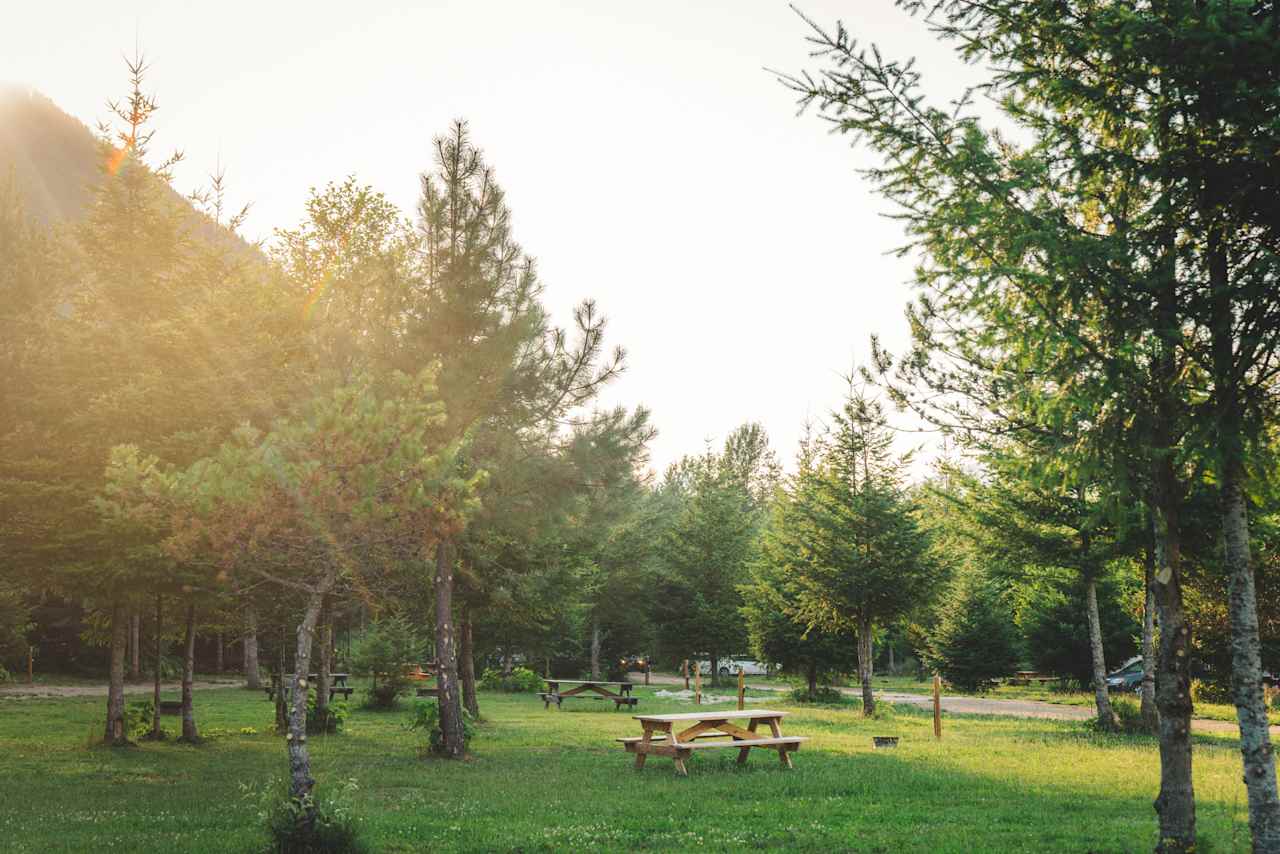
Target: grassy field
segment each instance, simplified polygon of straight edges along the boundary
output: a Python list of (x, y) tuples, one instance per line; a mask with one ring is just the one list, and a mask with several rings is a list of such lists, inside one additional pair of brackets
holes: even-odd
[[(352, 711), (345, 734), (311, 740), (321, 787), (354, 778), (358, 786), (351, 802), (373, 851), (458, 851), (661, 850), (769, 848), (898, 852), (1147, 851), (1152, 848), (1158, 759), (1149, 739), (1092, 736), (1075, 723), (958, 716), (945, 721), (944, 741), (934, 742), (928, 715), (898, 708), (881, 720), (863, 721), (853, 708), (793, 708), (786, 730), (812, 737), (785, 772), (774, 755), (756, 751), (745, 769), (734, 765), (734, 751), (705, 751), (690, 760), (690, 778), (675, 778), (670, 760), (654, 756), (640, 774), (613, 738), (639, 733), (628, 714), (585, 701), (548, 711), (531, 695), (481, 695), (486, 720), (478, 729), (471, 760), (457, 763), (419, 758), (416, 735), (404, 727), (409, 713)], [(241, 783), (264, 783), (284, 774), (282, 742), (268, 733), (272, 709), (261, 693), (231, 688), (202, 691), (196, 697), (201, 728), (217, 735), (200, 747), (153, 743), (116, 751), (90, 746), (104, 711), (102, 698), (0, 700), (0, 847), (12, 851), (255, 851), (265, 845), (255, 806), (242, 795)], [(1233, 741), (1196, 738), (1196, 781), (1203, 852), (1247, 851), (1248, 837), (1238, 752)], [(638, 688), (644, 711), (690, 711), (690, 705), (654, 699), (651, 689)], [(873, 751), (871, 734), (900, 734), (903, 743), (895, 751)]]

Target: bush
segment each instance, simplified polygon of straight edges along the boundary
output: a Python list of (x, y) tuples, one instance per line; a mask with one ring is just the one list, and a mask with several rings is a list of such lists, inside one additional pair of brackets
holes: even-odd
[[(1131, 699), (1124, 697), (1118, 697), (1111, 700), (1111, 705), (1117, 720), (1119, 733), (1130, 735), (1151, 735), (1150, 731), (1142, 716), (1139, 704)], [(1096, 732), (1108, 731), (1100, 727), (1096, 716), (1087, 721), (1085, 725), (1090, 730)]]
[(317, 695), (315, 689), (309, 689), (306, 720), (306, 730), (307, 734), (336, 733), (340, 732), (348, 714), (347, 705), (342, 701), (331, 701), (328, 706), (326, 712), (322, 713), (317, 709)]
[(125, 723), (124, 727), (127, 738), (131, 740), (142, 738), (150, 733), (154, 718), (154, 698), (148, 698), (144, 700), (137, 700), (128, 704), (125, 710)]
[(1048, 684), (1049, 693), (1060, 694), (1070, 694), (1081, 693), (1084, 689), (1082, 683), (1078, 680), (1071, 677), (1063, 677)]
[(6, 668), (0, 663), (0, 684), (4, 684), (10, 681), (12, 677)]
[(374, 684), (367, 694), (364, 704), (366, 708), (387, 710), (395, 706), (399, 696), (407, 691), (411, 684), (404, 671), (406, 665), (420, 659), (422, 643), (413, 626), (401, 617), (391, 617), (371, 623), (352, 643), (351, 666), (355, 671), (373, 674)]
[(318, 800), (313, 793), (303, 798), (294, 798), (287, 795), (287, 786), (281, 785), (260, 792), (254, 787), (242, 784), (242, 794), (248, 800), (256, 800), (259, 806), (259, 817), (264, 823), (269, 834), (270, 850), (282, 854), (354, 854), (367, 850), (358, 837), (358, 823), (346, 803), (357, 787), (354, 780), (346, 780), (328, 800)]
[(790, 696), (793, 702), (806, 704), (810, 703), (822, 705), (841, 705), (847, 703), (847, 698), (838, 690), (830, 686), (819, 686), (815, 691), (814, 696), (810, 699), (807, 687), (801, 686), (792, 690)]
[[(418, 699), (414, 705), (414, 710), (408, 726), (410, 730), (426, 734), (428, 740), (426, 751), (433, 754), (443, 753), (443, 734), (440, 724), (440, 716), (438, 703), (432, 700)], [(474, 734), (474, 727), (467, 711), (463, 708), (462, 715), (464, 745), (469, 743)]]
[(1234, 702), (1230, 685), (1198, 679), (1191, 679), (1191, 694), (1193, 703), (1230, 704)]
[(489, 668), (484, 671), (479, 681), (479, 686), (484, 689), (512, 693), (535, 693), (543, 690), (544, 680), (534, 672), (524, 667), (515, 667), (510, 674), (505, 675), (498, 669)]

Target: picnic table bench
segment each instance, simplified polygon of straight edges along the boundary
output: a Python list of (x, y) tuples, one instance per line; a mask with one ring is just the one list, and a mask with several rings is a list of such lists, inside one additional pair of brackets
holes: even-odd
[[(549, 707), (553, 701), (559, 709), (563, 699), (574, 697), (599, 700), (608, 699), (614, 702), (615, 710), (624, 705), (635, 707), (639, 699), (631, 696), (632, 683), (595, 680), (575, 680), (545, 679), (547, 689), (537, 695), (544, 700), (544, 709)], [(561, 686), (576, 686), (561, 691)]]
[[(776, 750), (782, 765), (787, 768), (793, 767), (789, 754), (795, 751), (808, 738), (782, 735), (781, 720), (787, 712), (756, 710), (703, 711), (688, 713), (632, 716), (642, 725), (643, 736), (618, 739), (628, 753), (636, 753), (635, 768), (643, 769), (647, 755), (653, 754), (673, 757), (677, 775), (688, 776), (685, 760), (696, 750), (720, 748), (739, 749), (737, 763), (744, 764), (752, 748)], [(769, 728), (769, 735), (765, 736), (757, 731), (761, 722)], [(690, 722), (691, 726), (677, 732), (673, 727)], [(746, 728), (733, 724), (733, 720), (747, 720)]]
[(1057, 681), (1061, 678), (1054, 675), (1041, 673), (1037, 671), (1017, 671), (1014, 676), (1007, 679), (1007, 684), (1014, 686), (1020, 685), (1025, 686), (1029, 685), (1034, 681), (1042, 685), (1051, 682)]
[[(347, 685), (348, 673), (330, 673), (330, 700), (334, 699), (340, 693), (346, 698), (350, 697), (354, 689)], [(268, 699), (274, 699), (275, 693), (275, 683), (269, 683), (263, 687)], [(310, 684), (318, 681), (318, 675), (313, 673), (306, 676)], [(291, 692), (293, 681), (292, 674), (287, 683)]]

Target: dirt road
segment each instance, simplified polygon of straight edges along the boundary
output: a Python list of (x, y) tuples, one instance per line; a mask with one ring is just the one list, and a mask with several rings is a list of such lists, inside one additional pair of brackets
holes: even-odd
[[(13, 683), (0, 686), (0, 699), (25, 699), (40, 698), (105, 696), (107, 692), (107, 685), (55, 685)], [(232, 688), (242, 686), (243, 682), (236, 680), (218, 680), (214, 681), (193, 681), (193, 690), (203, 690), (217, 688)], [(125, 683), (125, 694), (149, 694), (155, 689), (152, 683)], [(181, 690), (180, 682), (162, 683), (162, 690), (171, 694)]]
[[(987, 698), (944, 695), (941, 700), (942, 711), (952, 714), (987, 715), (1064, 720), (1086, 720), (1094, 716), (1094, 707), (1048, 703), (1041, 701)], [(890, 691), (876, 691), (877, 697), (889, 703), (913, 705), (924, 708), (932, 708), (932, 696)], [(1239, 733), (1235, 722), (1201, 719), (1193, 720), (1193, 731), (1229, 735)], [(649, 678), (652, 684), (683, 684), (683, 677), (656, 673)], [(788, 689), (764, 685), (750, 685), (753, 689), (763, 691), (780, 691)], [(849, 696), (860, 696), (860, 689), (840, 688), (841, 692)], [(1273, 738), (1280, 737), (1280, 726), (1272, 726)], [(643, 682), (643, 678), (638, 674), (630, 674), (632, 681)]]

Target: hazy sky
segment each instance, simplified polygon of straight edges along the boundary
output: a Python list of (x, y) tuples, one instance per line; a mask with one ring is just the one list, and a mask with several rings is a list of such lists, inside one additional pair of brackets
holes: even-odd
[[(629, 350), (629, 372), (607, 392), (606, 402), (649, 405), (660, 432), (652, 451), (656, 469), (751, 419), (761, 421), (788, 462), (805, 418), (819, 419), (841, 400), (844, 373), (867, 357), (872, 332), (894, 349), (904, 341), (909, 262), (887, 256), (903, 235), (855, 169), (873, 162), (812, 115), (797, 117), (793, 98), (763, 68), (811, 68), (803, 21), (779, 0), (416, 2), (88, 2), (15, 3), (0, 31), (0, 79), (30, 84), (91, 125), (105, 114), (104, 101), (125, 91), (122, 52), (132, 53), (136, 36), (152, 66), (149, 84), (158, 99), (156, 153), (181, 147), (188, 158), (176, 184), (188, 191), (222, 158), (235, 200), (254, 203), (245, 231), (252, 238), (297, 223), (309, 188), (353, 173), (411, 212), (417, 199), (417, 174), (431, 166), (430, 139), (464, 116), (508, 193), (518, 239), (538, 260), (549, 306), (562, 319), (580, 298), (594, 297), (610, 320), (609, 338)], [(841, 18), (860, 39), (876, 41), (892, 56), (917, 56), (931, 90), (950, 98), (977, 76), (888, 0), (805, 0), (797, 5), (822, 24)], [(914, 435), (902, 447), (930, 441)]]

